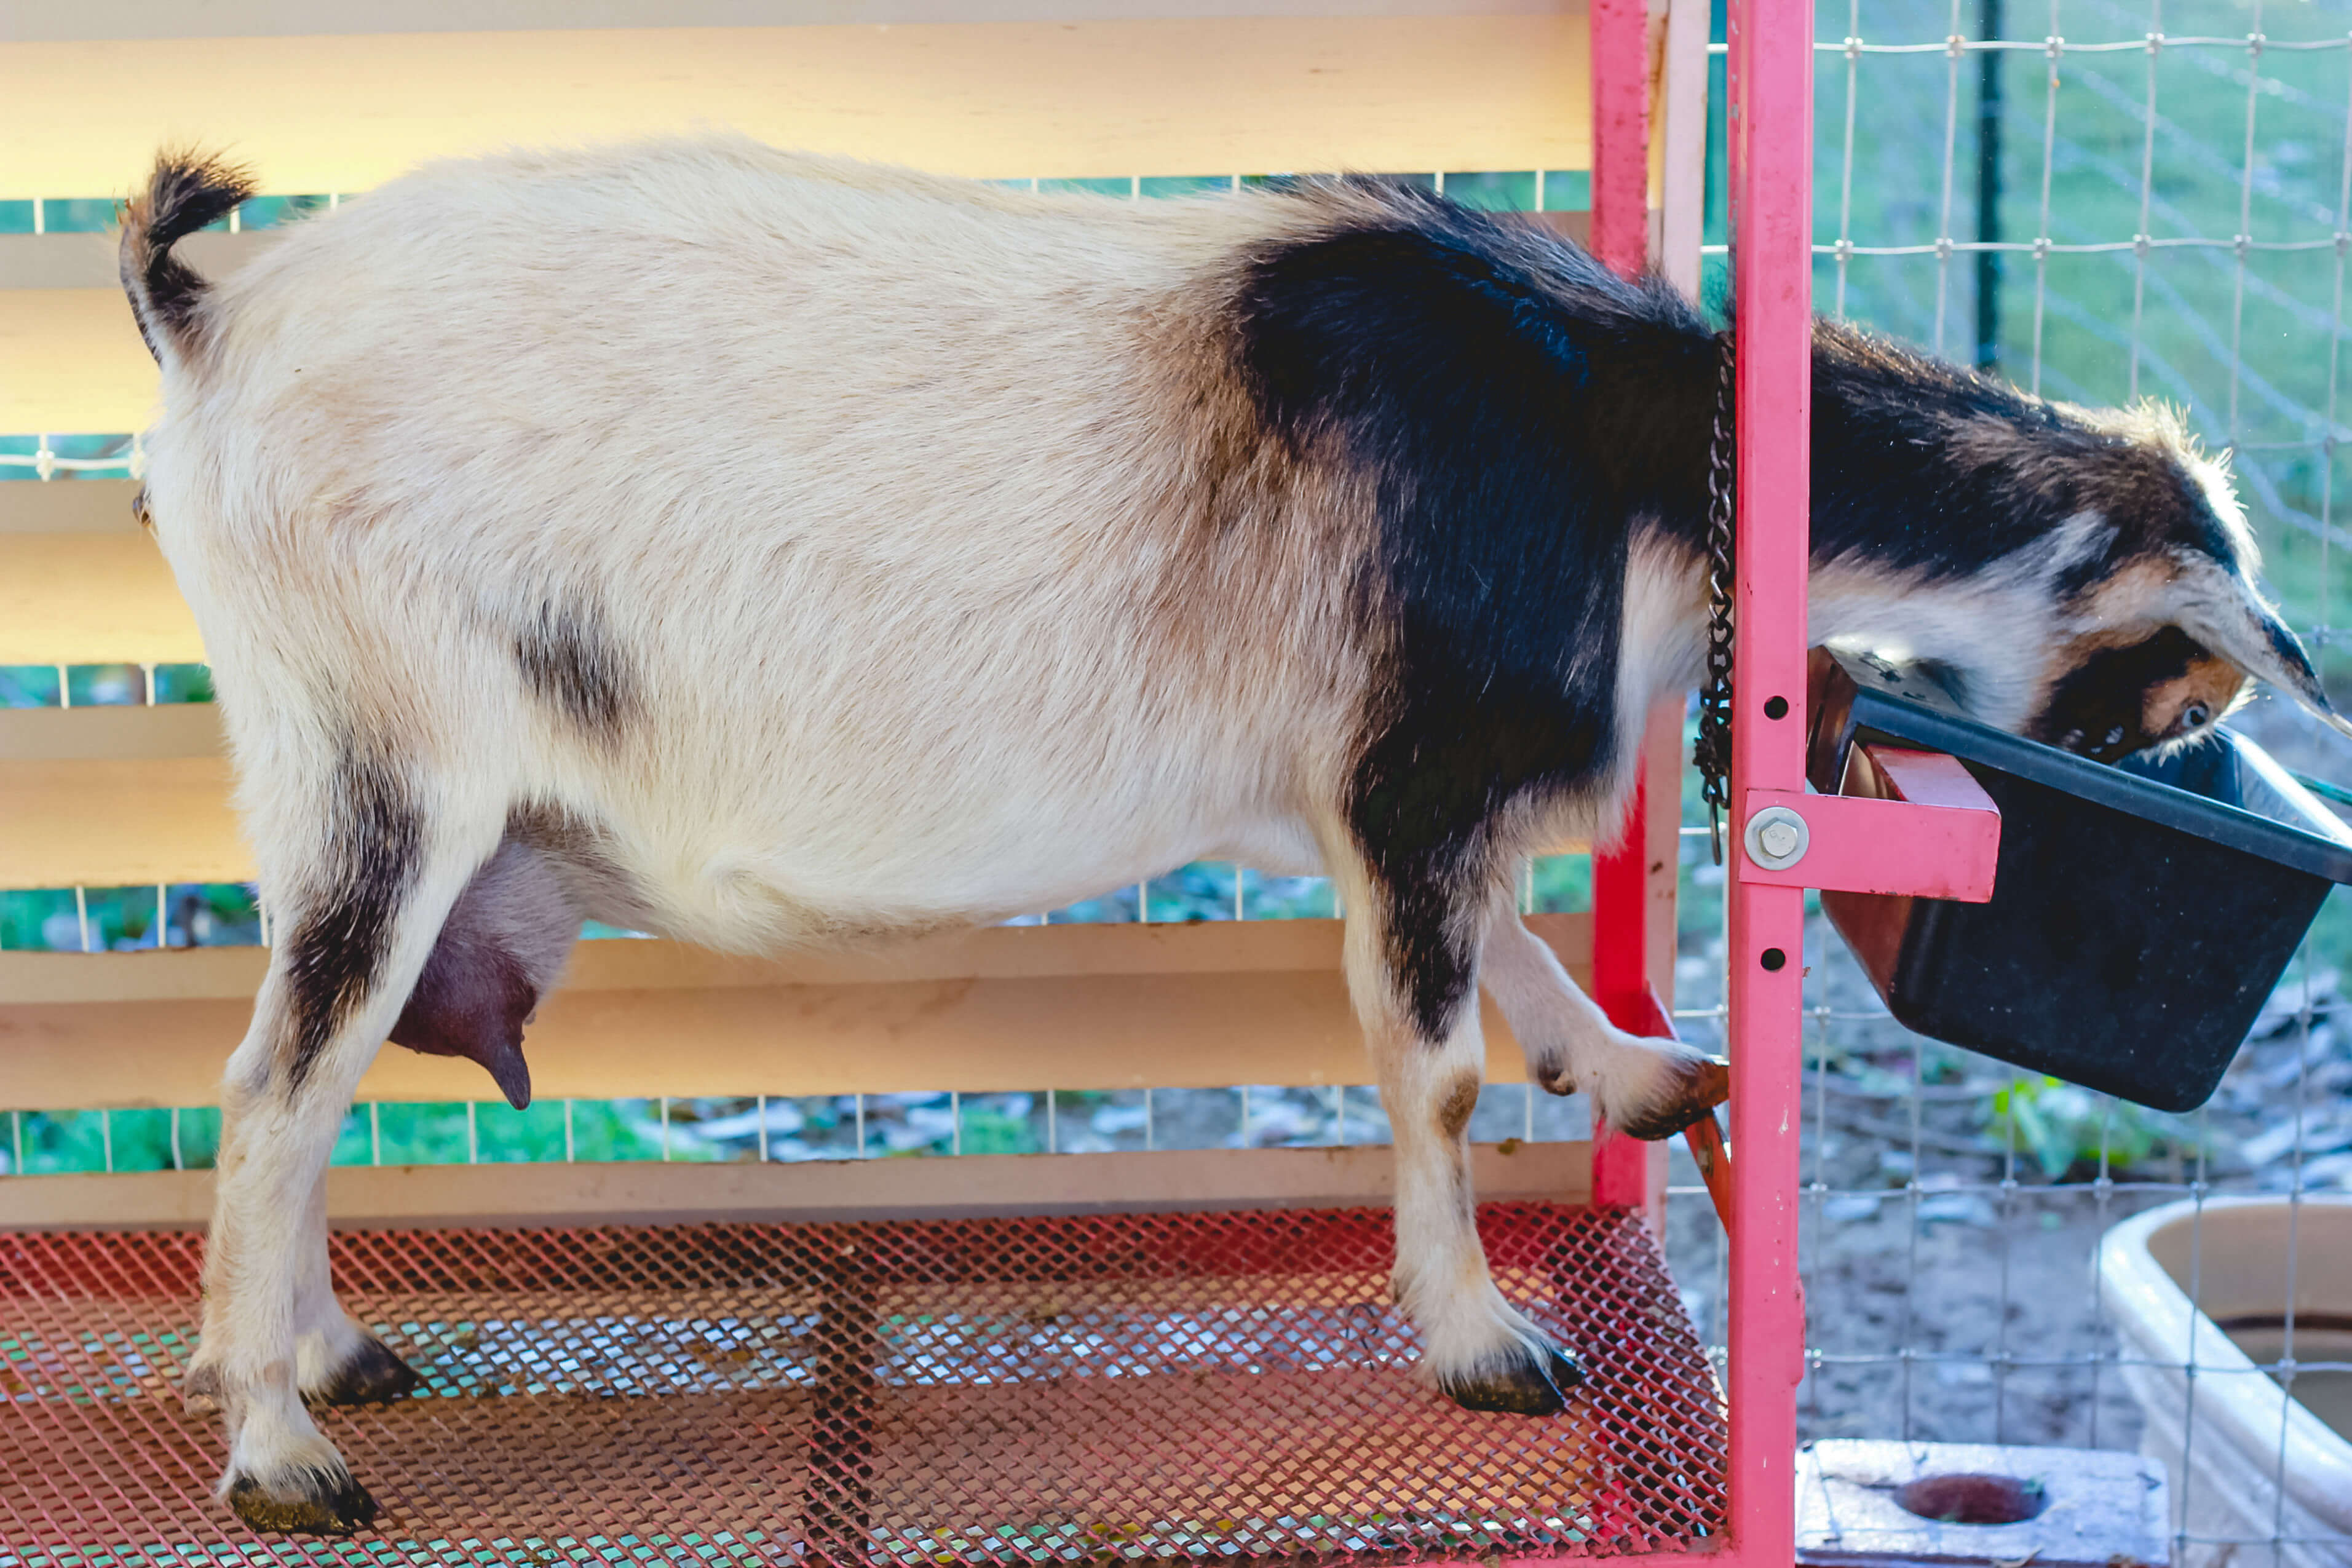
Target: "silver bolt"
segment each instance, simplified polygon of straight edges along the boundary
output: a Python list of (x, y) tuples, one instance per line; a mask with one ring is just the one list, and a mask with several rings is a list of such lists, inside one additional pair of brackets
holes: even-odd
[(1749, 816), (1742, 837), (1749, 858), (1761, 868), (1781, 871), (1801, 861), (1809, 847), (1810, 835), (1806, 822), (1799, 813), (1786, 806), (1769, 805)]

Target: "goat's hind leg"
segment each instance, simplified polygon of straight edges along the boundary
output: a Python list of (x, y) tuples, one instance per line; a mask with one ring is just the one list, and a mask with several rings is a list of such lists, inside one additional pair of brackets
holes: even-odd
[[(313, 1405), (351, 1405), (381, 1403), (402, 1397), (419, 1384), (421, 1377), (373, 1334), (352, 1320), (337, 1300), (331, 1287), (326, 1213), (326, 1181), (323, 1168), (315, 1182), (296, 1232), (298, 1280), (294, 1314), (296, 1384), (302, 1399)], [(220, 1381), (214, 1336), (208, 1331), (197, 1356), (180, 1386), (184, 1403), (193, 1413), (219, 1410)]]
[[(521, 1024), (562, 967), (579, 931), (583, 910), (548, 858), (510, 838), (473, 875), (438, 930), (432, 950), (390, 1036), (394, 1042), (432, 1054), (465, 1055), (481, 1062), (518, 1110), (529, 1102), (529, 1080), (520, 1048)], [(406, 1395), (421, 1382), (417, 1373), (344, 1310), (332, 1291), (327, 1237), (325, 1171), (320, 1171), (298, 1229), (300, 1244), (294, 1321), (297, 1388), (312, 1406), (379, 1404)], [(217, 1368), (201, 1362), (183, 1385), (192, 1407), (217, 1407)]]
[(416, 1372), (345, 1311), (334, 1294), (331, 1279), (327, 1232), (325, 1172), (313, 1184), (302, 1227), (306, 1241), (295, 1306), (296, 1378), (299, 1394), (310, 1405), (342, 1406), (384, 1403), (406, 1395), (423, 1381)]
[(457, 892), (497, 842), (497, 821), (468, 828), (431, 806), (419, 782), (394, 762), (348, 754), (331, 768), (312, 809), (270, 825), (280, 836), (272, 889), (283, 924), (247, 1037), (232, 1058), (223, 1084), (223, 1142), (206, 1258), (205, 1331), (196, 1378), (212, 1388), (226, 1422), (230, 1458), (219, 1490), (247, 1524), (267, 1531), (345, 1534), (373, 1521), (376, 1507), (305, 1409), (305, 1396), (390, 1393), (390, 1353), (341, 1314), (327, 1286), (321, 1177), (355, 1086), (399, 1014)]

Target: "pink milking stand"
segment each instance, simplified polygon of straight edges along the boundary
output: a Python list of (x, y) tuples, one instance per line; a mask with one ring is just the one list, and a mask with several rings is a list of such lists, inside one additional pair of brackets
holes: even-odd
[[(1910, 758), (1904, 800), (1864, 801), (1805, 794), (1813, 17), (1811, 0), (1728, 0), (1728, 147), (1735, 297), (1738, 302), (1736, 627), (1727, 1000), (1731, 1079), (1728, 1145), (1713, 1118), (1686, 1134), (1729, 1236), (1730, 1531), (1706, 1563), (1785, 1568), (1795, 1557), (1796, 1388), (1802, 1373), (1805, 1329), (1797, 1252), (1805, 888), (1903, 892), (1979, 902), (1990, 898), (2000, 821), (1991, 803), (1950, 759)], [(1644, 788), (1618, 847), (1595, 856), (1593, 982), (1598, 998), (1620, 1026), (1657, 1036), (1672, 1032), (1659, 998), (1673, 964), (1672, 891), (1678, 860), (1674, 792)], [(1623, 272), (1647, 261), (1647, 49), (1643, 0), (1592, 0), (1595, 142), (1591, 240), (1596, 255)], [(1665, 1146), (1606, 1137), (1594, 1152), (1595, 1201), (1655, 1209), (1663, 1198)], [(1750, 858), (1743, 830), (1756, 814), (1775, 807), (1801, 817), (1807, 838), (1800, 858), (1776, 871)], [(1649, 779), (1678, 779), (1681, 715), (1678, 704), (1654, 715), (1643, 753)]]

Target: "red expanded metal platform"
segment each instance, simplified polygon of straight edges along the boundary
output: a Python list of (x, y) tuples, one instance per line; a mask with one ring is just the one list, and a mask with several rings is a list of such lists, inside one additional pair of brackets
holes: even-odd
[(580, 1562), (1033, 1563), (1193, 1558), (1401, 1563), (1435, 1558), (1610, 1554), (1687, 1547), (1722, 1531), (1726, 1440), (1717, 1385), (1644, 1225), (1626, 1211), (1496, 1204), (1479, 1216), (1499, 1285), (1580, 1356), (1591, 1375), (1567, 1414), (1550, 1421), (1462, 1412), (1415, 1380), (1413, 1334), (1386, 1298), (1391, 1228), (1385, 1211), (1298, 1211), (889, 1223), (337, 1233), (333, 1270), (345, 1303), (428, 1380), (420, 1394), (391, 1406), (321, 1412), (321, 1423), (383, 1508), (380, 1527), (352, 1541), (264, 1542), (208, 1497), (223, 1452), (215, 1421), (182, 1415), (173, 1389), (194, 1342), (201, 1239), (181, 1232), (0, 1235), (0, 1566), (111, 1568), (165, 1563)]

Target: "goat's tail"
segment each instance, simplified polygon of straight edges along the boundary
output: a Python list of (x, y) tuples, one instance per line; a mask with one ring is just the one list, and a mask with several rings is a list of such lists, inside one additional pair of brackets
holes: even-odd
[(158, 363), (186, 360), (203, 331), (199, 310), (210, 285), (171, 251), (177, 241), (226, 216), (254, 194), (255, 180), (246, 168), (192, 151), (167, 151), (160, 154), (142, 194), (133, 197), (124, 208), (119, 254), (120, 275), (143, 339)]

